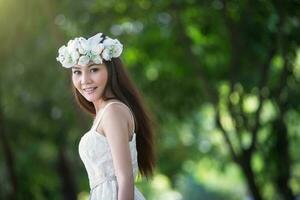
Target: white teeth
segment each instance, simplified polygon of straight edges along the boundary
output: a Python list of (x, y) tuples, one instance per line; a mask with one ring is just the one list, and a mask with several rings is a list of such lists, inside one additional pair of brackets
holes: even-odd
[(96, 88), (95, 86), (94, 88), (89, 88), (83, 90), (88, 93), (92, 93)]

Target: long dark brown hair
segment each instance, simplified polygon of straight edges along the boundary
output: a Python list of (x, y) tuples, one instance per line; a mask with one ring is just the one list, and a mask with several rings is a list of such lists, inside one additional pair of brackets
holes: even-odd
[[(137, 89), (134, 85), (130, 78), (121, 61), (120, 58), (114, 58), (110, 61), (106, 61), (104, 62), (106, 66), (108, 74), (108, 79), (102, 97), (104, 101), (112, 99), (116, 99), (122, 102), (128, 106), (133, 112), (134, 117), (135, 121), (135, 130), (137, 134), (137, 144), (138, 160), (139, 170), (142, 176), (149, 177), (153, 175), (154, 165), (155, 165), (154, 144), (153, 129), (154, 123), (153, 118), (148, 111), (143, 103), (142, 97)], [(95, 117), (96, 111), (93, 103), (86, 100), (80, 93), (73, 85), (73, 92), (76, 100), (83, 109)], [(115, 97), (109, 97), (107, 90), (109, 89)]]

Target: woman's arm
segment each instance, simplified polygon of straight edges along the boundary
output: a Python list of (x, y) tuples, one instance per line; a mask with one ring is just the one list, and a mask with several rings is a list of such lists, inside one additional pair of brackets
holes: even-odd
[(129, 111), (125, 109), (122, 105), (114, 104), (109, 106), (103, 116), (102, 120), (102, 127), (110, 147), (112, 155), (114, 167), (117, 179), (118, 185), (118, 200), (134, 200), (134, 182), (131, 158), (129, 144), (129, 129), (130, 115)]

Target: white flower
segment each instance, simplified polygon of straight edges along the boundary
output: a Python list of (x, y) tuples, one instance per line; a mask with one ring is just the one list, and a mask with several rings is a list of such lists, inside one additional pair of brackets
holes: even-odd
[(75, 51), (70, 52), (70, 54), (72, 58), (72, 60), (77, 61), (80, 55), (77, 50)]
[(99, 33), (87, 39), (83, 37), (78, 37), (71, 40), (65, 45), (59, 48), (58, 52), (59, 56), (55, 59), (60, 62), (64, 67), (69, 68), (76, 64), (83, 65), (87, 65), (91, 61), (97, 64), (103, 64), (103, 59), (107, 61), (111, 60), (111, 58), (119, 57), (121, 54), (123, 49), (123, 45), (116, 39), (112, 39), (106, 36), (105, 39), (102, 43), (103, 38), (102, 33)]
[(60, 47), (58, 51), (60, 55), (63, 54), (64, 56), (67, 50), (66, 46), (64, 45), (61, 47)]
[[(74, 59), (73, 59), (71, 54), (69, 53), (68, 49), (64, 44), (61, 48), (60, 46), (59, 53), (59, 57), (58, 55), (57, 59), (63, 66), (67, 68), (71, 67), (76, 63)], [(76, 56), (75, 54), (74, 57)]]
[(92, 61), (96, 64), (102, 64), (103, 62), (102, 61), (102, 57), (101, 59), (100, 55), (95, 55), (97, 56), (93, 57)]
[(63, 47), (60, 47), (58, 51), (59, 53), (58, 57), (56, 58), (57, 60), (58, 61), (62, 63), (65, 59), (66, 55), (66, 53), (67, 49), (65, 45), (61, 46)]
[(84, 55), (85, 56), (81, 56), (78, 61), (78, 65), (79, 65), (83, 66), (88, 64), (90, 60), (90, 58), (89, 57)]
[(80, 37), (79, 39), (78, 37), (79, 45), (78, 49), (80, 54), (86, 54), (88, 49), (88, 44), (86, 39), (82, 37)]
[(103, 50), (104, 49), (104, 45), (100, 43), (101, 44), (98, 44), (91, 46), (91, 53), (93, 54), (100, 55), (100, 54)]
[(104, 47), (104, 49), (102, 55), (105, 60), (111, 60), (111, 58), (115, 57), (119, 57), (121, 54), (123, 49), (123, 45), (116, 39), (106, 38), (103, 43)]
[(74, 40), (70, 40), (67, 45), (68, 50), (69, 52), (74, 51), (76, 51), (78, 49), (79, 43), (78, 39), (75, 38)]
[(99, 33), (89, 38), (88, 39), (87, 41), (89, 46), (93, 46), (99, 44), (102, 39), (102, 33)]
[(109, 49), (104, 49), (102, 53), (102, 57), (104, 60), (109, 61), (111, 60), (111, 56), (110, 51)]
[(64, 61), (63, 61), (62, 65), (67, 68), (69, 68), (75, 65), (76, 64), (76, 60), (73, 60), (71, 55), (69, 54), (67, 54)]
[(116, 39), (115, 40), (115, 44), (113, 50), (113, 57), (119, 57), (121, 54), (123, 49), (123, 45)]

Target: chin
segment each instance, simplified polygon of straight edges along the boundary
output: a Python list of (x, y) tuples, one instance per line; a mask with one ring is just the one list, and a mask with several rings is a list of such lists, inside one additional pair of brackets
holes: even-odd
[(94, 102), (100, 99), (101, 95), (101, 93), (100, 95), (98, 91), (94, 92), (96, 93), (90, 94), (90, 95), (85, 93), (85, 92), (82, 91), (80, 92), (81, 94), (86, 100), (90, 102)]
[(93, 102), (97, 100), (97, 98), (91, 97), (85, 97), (86, 100), (90, 102)]
[(100, 99), (97, 94), (97, 96), (92, 95), (94, 96), (85, 96), (87, 95), (84, 96), (86, 100), (90, 102), (94, 102)]

